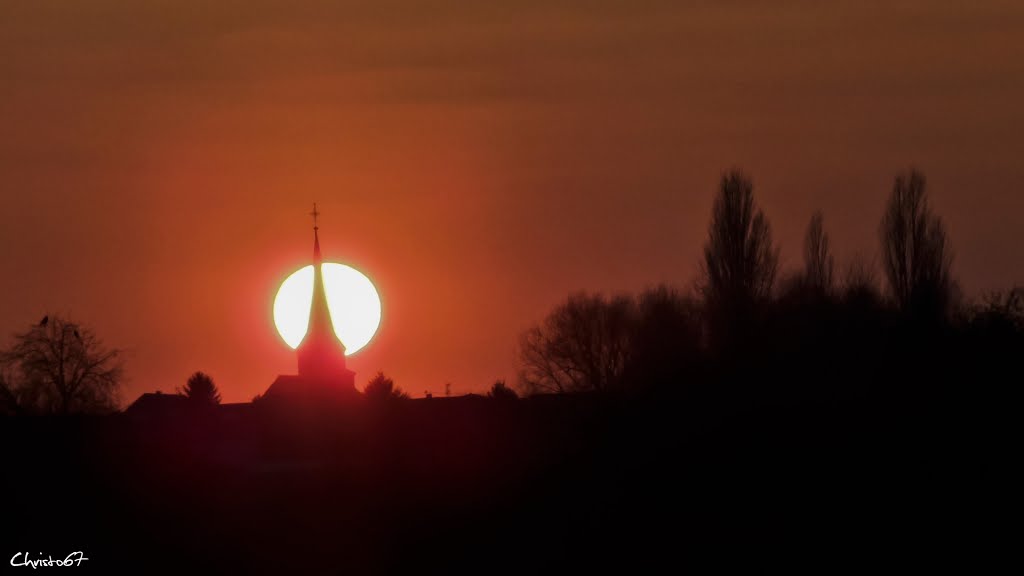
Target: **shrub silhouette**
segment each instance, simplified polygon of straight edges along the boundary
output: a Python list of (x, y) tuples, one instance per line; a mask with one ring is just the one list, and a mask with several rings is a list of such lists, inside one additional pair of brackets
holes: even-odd
[(507, 386), (504, 380), (497, 380), (492, 386), (488, 393), (488, 397), (498, 400), (514, 400), (518, 399), (518, 394), (511, 388)]
[(368, 383), (363, 392), (364, 396), (371, 401), (382, 401), (408, 399), (410, 397), (400, 388), (395, 386), (392, 379), (385, 376), (383, 372), (379, 371)]

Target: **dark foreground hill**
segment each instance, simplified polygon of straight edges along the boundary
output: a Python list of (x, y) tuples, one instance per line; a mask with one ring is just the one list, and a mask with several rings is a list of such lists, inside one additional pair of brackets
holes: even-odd
[(476, 397), (404, 401), (354, 407), (289, 409), (252, 405), (79, 419), (11, 418), (2, 420), (4, 466), (4, 563), (18, 551), (57, 557), (82, 549), (93, 571), (232, 573), (435, 573), (441, 571), (565, 573), (620, 567), (632, 573), (673, 570), (698, 564), (806, 567), (907, 566), (989, 558), (1009, 538), (998, 520), (1007, 506), (1000, 483), (1014, 458), (1006, 424), (990, 402), (943, 388), (894, 396), (883, 406), (874, 394), (828, 395), (798, 402), (761, 400), (741, 386), (722, 386), (661, 397), (551, 396), (509, 402)]

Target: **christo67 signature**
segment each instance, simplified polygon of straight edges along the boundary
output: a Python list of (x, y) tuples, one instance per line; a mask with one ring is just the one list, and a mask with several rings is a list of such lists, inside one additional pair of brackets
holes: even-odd
[(51, 567), (80, 566), (83, 561), (88, 560), (81, 551), (73, 552), (62, 559), (60, 558), (55, 559), (51, 556), (43, 557), (41, 552), (38, 559), (31, 559), (28, 552), (19, 552), (14, 555), (9, 564), (14, 567), (30, 567), (34, 569), (38, 567)]

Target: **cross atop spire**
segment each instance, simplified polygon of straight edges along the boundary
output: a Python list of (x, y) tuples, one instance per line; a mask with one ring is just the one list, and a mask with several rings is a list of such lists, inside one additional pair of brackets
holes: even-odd
[(314, 202), (313, 211), (309, 215), (313, 216), (314, 222), (314, 235), (315, 239), (314, 248), (314, 263), (317, 268), (317, 273), (319, 276), (319, 267), (322, 260), (319, 243), (318, 234), (318, 217), (320, 213), (317, 208), (317, 204)]
[(318, 229), (318, 217), (320, 213), (317, 208), (317, 204), (314, 202), (313, 212), (309, 213), (314, 219), (314, 230), (317, 231)]

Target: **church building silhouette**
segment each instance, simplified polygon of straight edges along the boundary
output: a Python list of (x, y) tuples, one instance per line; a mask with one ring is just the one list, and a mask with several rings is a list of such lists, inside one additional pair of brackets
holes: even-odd
[(322, 265), (323, 260), (320, 247), (316, 218), (319, 214), (314, 204), (314, 244), (313, 259), (314, 273), (313, 294), (307, 331), (297, 349), (298, 371), (297, 375), (279, 375), (262, 397), (266, 400), (282, 399), (305, 400), (342, 399), (361, 396), (355, 388), (355, 372), (346, 367), (345, 347), (335, 332), (323, 282)]

